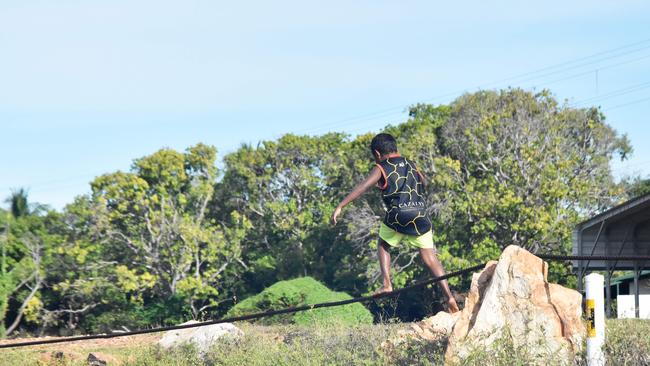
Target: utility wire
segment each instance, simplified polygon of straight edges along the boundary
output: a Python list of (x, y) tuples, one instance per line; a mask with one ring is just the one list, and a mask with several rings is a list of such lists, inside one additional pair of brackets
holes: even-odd
[(642, 90), (650, 87), (650, 81), (638, 84), (637, 84), (624, 88), (615, 90), (608, 93), (593, 97), (582, 100), (569, 104), (574, 107), (609, 99), (634, 92)]
[(637, 100), (622, 104), (617, 105), (606, 109), (605, 112), (623, 107), (625, 107), (631, 105), (636, 104), (650, 100), (650, 97), (646, 97), (646, 98), (639, 99)]
[[(645, 55), (641, 57), (613, 64), (608, 65), (584, 72), (570, 75), (550, 81), (539, 84), (532, 85), (532, 88), (535, 88), (549, 85), (583, 76), (590, 75), (595, 71), (600, 70), (600, 71), (616, 67), (638, 61), (650, 58), (650, 55)], [(582, 100), (569, 104), (570, 106), (575, 107), (589, 100), (594, 101), (593, 99), (596, 99), (600, 101), (610, 99), (608, 96), (614, 92), (611, 92), (607, 94)], [(630, 87), (617, 91), (622, 94), (610, 95), (613, 97), (626, 94), (646, 88), (650, 85), (640, 88), (636, 87), (632, 90), (627, 91)], [(377, 127), (375, 122), (371, 124), (351, 130), (347, 132), (355, 133), (360, 131), (367, 127)], [(372, 118), (364, 118), (357, 122), (353, 123), (347, 123), (345, 122), (339, 123), (338, 126), (345, 125), (350, 126), (357, 126), (361, 122)], [(303, 130), (303, 132), (308, 131), (312, 132), (324, 129), (326, 126), (316, 127)], [(402, 112), (398, 112), (385, 115), (378, 115), (372, 119), (390, 115), (402, 114)], [(448, 95), (455, 95), (453, 92)], [(383, 122), (381, 123), (384, 125), (387, 123)], [(331, 127), (337, 126), (337, 125), (331, 125)]]
[(561, 78), (548, 82), (541, 83), (533, 85), (532, 87), (537, 87), (550, 85), (555, 83), (572, 79), (579, 77), (593, 74), (596, 71), (600, 71), (609, 69), (624, 65), (646, 59), (650, 58), (650, 55), (645, 55), (642, 57), (628, 60), (617, 63), (604, 66), (600, 67), (596, 69), (592, 69), (587, 71), (574, 74)]
[[(523, 80), (522, 82), (538, 79), (546, 76), (560, 73), (577, 68), (639, 52), (649, 48), (650, 39), (647, 39), (612, 49), (599, 52), (586, 56), (545, 67), (510, 77), (477, 86), (474, 88), (483, 88), (522, 78), (544, 72), (544, 74)], [(354, 125), (374, 119), (402, 115), (409, 105), (401, 105), (340, 120), (295, 131), (298, 134), (323, 130), (329, 128)], [(650, 58), (650, 54), (641, 57), (604, 66), (588, 71), (566, 76), (555, 80), (534, 85), (532, 87), (544, 86), (591, 74), (597, 70), (604, 70), (645, 59)], [(425, 100), (422, 102), (432, 102), (445, 97), (457, 95), (473, 88), (465, 88), (453, 92), (441, 94)], [(605, 112), (643, 102), (650, 99), (649, 97), (618, 105), (606, 109)], [(40, 182), (35, 186), (42, 186), (50, 183), (71, 181), (75, 178), (64, 178), (51, 181)], [(577, 65), (573, 65), (577, 63), (606, 55), (595, 60)], [(60, 188), (64, 188), (79, 185), (61, 185)], [(587, 100), (582, 100), (573, 104), (580, 104)], [(43, 191), (43, 188), (36, 188), (35, 191)], [(367, 125), (373, 127), (375, 123)], [(10, 186), (1, 190), (8, 190)], [(352, 132), (361, 130), (357, 128)], [(561, 68), (571, 65), (569, 68)], [(635, 47), (631, 50), (625, 50)], [(646, 45), (641, 47), (635, 46)]]
[[(535, 80), (562, 73), (575, 69), (635, 53), (648, 49), (650, 45), (648, 45), (623, 52), (615, 53), (617, 51), (643, 44), (649, 43), (650, 39), (646, 39), (641, 41), (612, 49), (600, 52), (573, 60), (564, 62), (514, 76), (491, 82), (479, 85), (473, 88), (466, 88), (442, 94), (423, 100), (423, 102), (432, 102), (439, 99), (460, 94), (472, 89), (479, 89), (491, 86), (496, 86), (508, 81), (518, 80), (524, 78), (518, 82), (525, 82)], [(402, 113), (397, 111), (405, 111), (408, 105), (401, 105), (379, 111), (365, 114), (340, 120), (335, 122), (307, 128), (296, 131), (296, 133), (304, 133), (327, 128), (337, 127), (343, 125), (347, 125), (354, 121), (381, 118), (384, 113), (393, 112), (388, 115)], [(637, 61), (650, 58), (650, 55), (645, 55), (641, 57), (609, 65), (607, 65), (585, 72), (569, 76), (534, 86), (547, 85), (589, 74), (597, 70), (603, 70)], [(610, 55), (576, 65), (572, 65), (573, 64), (599, 56), (607, 55), (612, 53), (616, 54)], [(528, 77), (541, 72), (545, 72), (544, 74)], [(571, 66), (562, 68), (560, 67), (571, 65)], [(351, 123), (353, 125), (357, 123)]]

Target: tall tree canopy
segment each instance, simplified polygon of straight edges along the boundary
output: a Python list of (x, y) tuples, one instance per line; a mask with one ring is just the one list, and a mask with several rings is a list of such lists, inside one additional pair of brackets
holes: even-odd
[[(413, 152), (425, 163), (423, 167), (434, 180), (431, 207), (437, 207), (437, 231), (442, 234), (453, 256), (471, 262), (495, 257), (499, 251), (509, 244), (519, 245), (535, 252), (570, 253), (570, 232), (580, 218), (604, 209), (622, 198), (623, 192), (613, 179), (609, 164), (612, 158), (625, 159), (632, 151), (626, 136), (620, 136), (604, 122), (604, 116), (596, 108), (576, 109), (559, 105), (548, 92), (532, 93), (515, 89), (498, 92), (486, 91), (462, 96), (448, 107), (433, 108), (423, 105), (412, 108), (410, 124), (418, 125), (415, 135), (431, 135), (432, 144), (419, 144)], [(401, 134), (401, 145), (406, 145), (415, 138), (412, 133)]]
[(118, 282), (131, 291), (146, 292), (150, 296), (166, 299), (178, 296), (187, 300), (194, 317), (198, 317), (203, 311), (217, 305), (222, 274), (240, 259), (240, 232), (249, 228), (246, 219), (233, 210), (221, 223), (208, 217), (208, 205), (213, 199), (217, 174), (216, 167), (216, 150), (210, 146), (199, 144), (182, 153), (167, 149), (163, 149), (149, 156), (136, 160), (130, 173), (117, 172), (99, 177), (92, 184), (92, 201), (96, 210), (96, 220), (108, 256), (121, 265), (116, 268)]
[[(79, 197), (62, 212), (31, 213), (16, 195), (16, 214), (3, 213), (3, 264), (0, 285), (0, 313), (9, 327), (20, 313), (25, 329), (105, 330), (123, 325), (138, 327), (177, 322), (183, 319), (222, 315), (234, 304), (276, 282), (309, 275), (334, 289), (356, 295), (366, 293), (378, 285), (379, 271), (375, 254), (378, 223), (384, 214), (378, 191), (369, 193), (344, 210), (343, 225), (332, 227), (327, 220), (339, 201), (374, 166), (369, 146), (373, 133), (353, 137), (338, 132), (317, 136), (286, 135), (276, 140), (243, 146), (223, 158), (223, 168), (218, 171), (215, 148), (201, 143), (180, 152), (167, 148), (135, 160), (130, 171), (104, 174), (91, 182), (91, 194)], [(634, 192), (646, 192), (646, 182), (636, 178), (618, 185), (611, 175), (610, 162), (613, 158), (625, 159), (632, 150), (626, 137), (616, 134), (597, 108), (576, 109), (559, 103), (547, 92), (534, 93), (517, 89), (484, 91), (463, 95), (447, 106), (417, 105), (410, 108), (408, 121), (384, 129), (396, 137), (401, 153), (413, 159), (429, 181), (427, 198), (440, 257), (449, 271), (497, 257), (503, 247), (514, 243), (535, 252), (570, 253), (570, 233), (578, 220), (610, 206)], [(405, 250), (393, 254), (394, 281), (397, 287), (426, 274), (415, 253)], [(420, 293), (401, 296), (396, 313), (406, 319), (422, 316), (431, 310), (433, 295)], [(555, 281), (571, 284), (568, 263), (553, 262), (550, 273)], [(451, 284), (461, 291), (469, 280), (454, 279)], [(13, 290), (27, 278), (28, 284)]]

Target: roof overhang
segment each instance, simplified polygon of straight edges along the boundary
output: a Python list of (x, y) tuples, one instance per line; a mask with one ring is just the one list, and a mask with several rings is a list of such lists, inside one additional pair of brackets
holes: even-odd
[(650, 206), (650, 193), (648, 193), (625, 202), (616, 206), (580, 223), (576, 227), (576, 229), (583, 230), (601, 223), (604, 221), (614, 221), (619, 217), (623, 217), (643, 209)]

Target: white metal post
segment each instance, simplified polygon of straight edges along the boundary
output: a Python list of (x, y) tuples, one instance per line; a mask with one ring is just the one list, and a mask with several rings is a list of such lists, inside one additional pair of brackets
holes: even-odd
[(601, 274), (592, 273), (585, 277), (586, 308), (585, 313), (587, 321), (587, 362), (589, 366), (601, 366), (605, 364), (604, 355), (602, 349), (605, 337), (604, 330), (605, 330), (604, 303), (604, 296), (603, 292), (604, 278)]

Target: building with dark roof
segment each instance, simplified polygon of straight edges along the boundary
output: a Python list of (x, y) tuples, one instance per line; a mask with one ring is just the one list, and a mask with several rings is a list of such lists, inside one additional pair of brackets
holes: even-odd
[[(650, 256), (650, 194), (646, 194), (623, 203), (591, 218), (577, 225), (573, 237), (573, 255), (601, 256)], [(635, 305), (635, 315), (639, 317), (639, 297), (641, 293), (641, 278), (643, 270), (650, 270), (650, 261), (644, 260), (581, 260), (572, 262), (574, 269), (578, 276), (578, 288), (582, 292), (584, 275), (592, 271), (605, 271), (606, 316), (611, 317), (613, 288), (621, 290), (620, 282), (618, 287), (613, 286), (612, 278), (615, 271), (632, 271), (630, 276)], [(616, 296), (623, 293), (617, 292)]]

